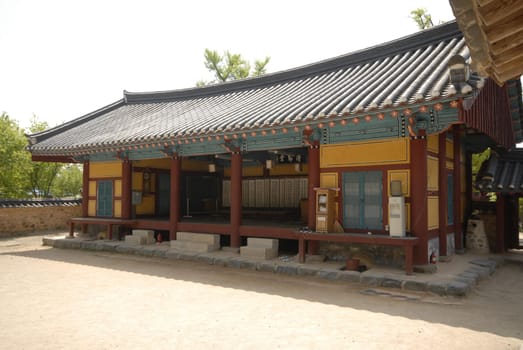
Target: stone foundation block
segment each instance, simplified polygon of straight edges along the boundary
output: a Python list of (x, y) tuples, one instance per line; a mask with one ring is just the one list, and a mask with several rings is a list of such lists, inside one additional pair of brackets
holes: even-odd
[(356, 283), (359, 283), (360, 281), (361, 273), (357, 271), (350, 271), (346, 270), (344, 271), (340, 271), (339, 276), (339, 280), (344, 281)]
[(277, 257), (277, 250), (270, 248), (251, 246), (242, 246), (240, 249), (240, 255), (243, 257), (261, 259), (270, 260), (268, 259), (273, 259)]
[(132, 236), (136, 236), (144, 239), (140, 239), (140, 243), (143, 244), (154, 244), (156, 241), (154, 237), (154, 231), (152, 230), (141, 230), (136, 229), (132, 230)]
[(219, 250), (219, 243), (217, 247), (216, 245), (203, 242), (183, 240), (175, 240), (170, 242), (171, 248), (177, 249), (183, 251), (199, 253), (207, 253), (213, 251)]
[(327, 268), (325, 268), (318, 271), (317, 276), (320, 278), (330, 280), (332, 281), (337, 280), (341, 271), (337, 269)]
[(176, 236), (178, 241), (187, 241), (203, 243), (214, 246), (219, 248), (220, 244), (220, 235), (216, 234), (193, 233), (191, 232), (177, 232)]
[(428, 286), (427, 282), (410, 280), (403, 281), (402, 288), (402, 289), (414, 291), (426, 291), (428, 290)]

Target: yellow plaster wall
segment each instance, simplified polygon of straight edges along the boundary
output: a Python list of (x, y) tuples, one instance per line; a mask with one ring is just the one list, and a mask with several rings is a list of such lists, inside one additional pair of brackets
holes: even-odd
[(115, 200), (114, 203), (114, 217), (121, 217), (122, 201), (120, 200)]
[(387, 179), (388, 195), (390, 196), (391, 191), (390, 190), (390, 185), (391, 181), (401, 181), (402, 185), (402, 192), (404, 196), (409, 197), (410, 195), (410, 171), (409, 169), (406, 169), (402, 170), (389, 170), (387, 173)]
[(410, 162), (410, 147), (407, 139), (391, 139), (383, 141), (372, 141), (358, 142), (330, 145), (322, 145), (320, 148), (320, 168), (339, 167), (347, 167), (373, 165), (406, 164)]
[(89, 181), (89, 191), (88, 195), (91, 196), (96, 196), (97, 194), (97, 185), (96, 181)]
[(321, 173), (320, 176), (320, 187), (325, 188), (338, 188), (338, 173)]
[(96, 216), (96, 200), (89, 200), (88, 203), (88, 216)]
[(90, 163), (89, 172), (89, 178), (101, 178), (122, 177), (122, 163), (118, 161), (119, 162), (96, 162)]
[(428, 196), (427, 204), (428, 206), (428, 228), (429, 230), (438, 228), (439, 226), (439, 197), (437, 196)]
[(167, 157), (162, 159), (150, 159), (133, 161), (133, 166), (136, 167), (150, 168), (165, 169), (170, 169), (170, 161)]
[(114, 183), (114, 197), (121, 197), (122, 195), (122, 180), (115, 180)]
[(181, 167), (182, 171), (187, 171), (204, 172), (208, 172), (208, 166), (211, 162), (188, 159), (182, 159), (181, 163)]
[(140, 205), (136, 205), (136, 214), (141, 215), (153, 215), (155, 210), (155, 197), (151, 195), (145, 195), (143, 196), (142, 197), (142, 202)]
[(433, 135), (429, 135), (427, 139), (427, 149), (432, 152), (437, 153), (439, 153), (439, 134), (431, 134)]
[[(427, 175), (428, 177), (427, 182), (427, 186), (428, 190), (432, 190), (434, 191), (438, 190), (439, 185), (438, 180), (439, 176), (438, 171), (438, 158), (432, 156), (428, 156), (427, 161)], [(415, 164), (412, 165), (415, 166)]]
[(453, 161), (446, 161), (446, 168), (452, 170), (454, 169), (454, 165)]
[(454, 159), (454, 144), (452, 140), (448, 140), (447, 138), (446, 143), (446, 157), (449, 159)]

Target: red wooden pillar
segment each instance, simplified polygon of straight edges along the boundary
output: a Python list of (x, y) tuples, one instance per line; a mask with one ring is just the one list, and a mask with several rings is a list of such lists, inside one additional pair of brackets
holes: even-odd
[(131, 219), (132, 215), (132, 163), (129, 159), (124, 159), (122, 163), (122, 210), (121, 215), (122, 219)]
[(178, 223), (180, 219), (180, 192), (181, 170), (181, 160), (178, 155), (174, 155), (171, 159), (170, 164), (170, 201), (169, 232), (170, 240), (176, 240), (176, 236)]
[(462, 185), (461, 162), (462, 162), (461, 157), (462, 153), (461, 144), (461, 133), (458, 125), (453, 128), (453, 136), (454, 152), (453, 156), (454, 160), (453, 168), (454, 190), (453, 196), (454, 206), (454, 226), (455, 244), (455, 248), (459, 250), (463, 249), (463, 228), (462, 197), (461, 193)]
[(441, 132), (438, 136), (439, 151), (438, 156), (438, 182), (439, 194), (438, 198), (439, 210), (439, 252), (440, 256), (447, 256), (447, 214), (448, 206), (447, 208), (448, 192), (446, 162), (446, 132)]
[(506, 219), (505, 221), (506, 199), (503, 194), (498, 194), (496, 202), (496, 236), (495, 253), (503, 253), (505, 250), (505, 232), (506, 226), (505, 228)]
[[(316, 209), (315, 196), (315, 192), (314, 188), (320, 186), (320, 159), (319, 144), (316, 140), (308, 149), (308, 206), (307, 225), (310, 229), (315, 230)], [(319, 248), (319, 241), (310, 241), (308, 244), (308, 253), (312, 255), (318, 254)]]
[[(89, 161), (84, 161), (83, 165), (82, 200), (82, 217), (88, 217), (89, 215), (88, 206), (89, 208), (89, 180), (90, 174), (89, 176), (90, 165)], [(88, 225), (84, 224), (81, 227), (82, 232), (85, 233), (87, 232)], [(70, 236), (74, 236), (74, 224), (71, 224)]]
[(230, 210), (231, 208), (230, 217), (231, 229), (230, 246), (234, 248), (240, 248), (240, 229), (242, 213), (242, 158), (239, 151), (232, 152), (231, 165), (231, 195), (230, 202), (231, 200)]
[(88, 214), (89, 194), (89, 172), (90, 166), (89, 161), (85, 161), (83, 164), (83, 172), (82, 193), (82, 216), (87, 218)]
[(411, 233), (415, 236), (419, 238), (419, 243), (414, 250), (414, 264), (420, 265), (424, 265), (428, 263), (428, 218), (427, 185), (427, 176), (428, 172), (427, 161), (427, 142), (424, 130), (420, 130), (421, 137), (410, 140), (410, 149), (411, 197)]

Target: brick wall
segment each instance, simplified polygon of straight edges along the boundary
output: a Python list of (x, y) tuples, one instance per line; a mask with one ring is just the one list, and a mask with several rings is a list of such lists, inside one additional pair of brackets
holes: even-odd
[(0, 237), (5, 237), (20, 233), (28, 233), (42, 230), (59, 229), (67, 229), (66, 221), (72, 217), (77, 217), (82, 215), (82, 209), (81, 205), (74, 205), (72, 206), (58, 206), (28, 207), (0, 208)]

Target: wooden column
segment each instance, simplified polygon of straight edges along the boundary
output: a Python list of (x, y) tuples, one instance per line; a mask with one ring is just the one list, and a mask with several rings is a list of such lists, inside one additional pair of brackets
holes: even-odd
[(454, 205), (454, 224), (455, 246), (457, 250), (463, 249), (463, 215), (461, 190), (463, 185), (461, 179), (462, 179), (461, 160), (462, 151), (461, 144), (461, 134), (459, 126), (454, 126), (453, 132), (454, 154), (453, 153), (454, 159), (453, 169), (454, 189), (453, 197)]
[[(314, 187), (320, 187), (320, 159), (319, 144), (316, 140), (308, 149), (308, 204), (307, 225), (310, 229), (315, 230), (316, 211), (315, 194)], [(308, 254), (314, 255), (318, 254), (319, 248), (319, 241), (313, 241), (308, 243)]]
[[(88, 160), (83, 163), (83, 168), (82, 191), (82, 217), (88, 217), (89, 213), (88, 209), (89, 207), (89, 180), (90, 174), (89, 176), (90, 164)], [(88, 228), (88, 224), (82, 224), (81, 229), (82, 233), (86, 233)], [(72, 224), (70, 231), (70, 236), (74, 238), (74, 224)]]
[(170, 240), (176, 240), (176, 236), (178, 224), (180, 220), (180, 193), (181, 171), (181, 158), (177, 155), (173, 155), (170, 162), (170, 200), (169, 233)]
[(132, 163), (129, 159), (124, 159), (122, 163), (122, 210), (121, 215), (122, 219), (131, 219), (132, 215)]
[(439, 256), (447, 256), (447, 213), (448, 209), (447, 205), (448, 195), (447, 174), (446, 167), (446, 132), (443, 132), (438, 135), (439, 152), (438, 150), (438, 182), (439, 194), (438, 198), (439, 210), (439, 220), (438, 224), (439, 228)]
[(85, 161), (83, 164), (83, 172), (82, 193), (82, 216), (87, 218), (88, 214), (89, 194), (89, 173), (90, 165), (89, 161)]
[(240, 248), (240, 229), (242, 213), (242, 158), (239, 151), (232, 152), (231, 165), (231, 190), (230, 221), (231, 227), (230, 246), (234, 248)]
[(503, 253), (505, 250), (505, 232), (506, 226), (505, 228), (506, 219), (505, 221), (506, 199), (503, 194), (497, 194), (496, 207), (496, 234), (495, 247), (494, 251), (497, 253)]
[(413, 235), (419, 238), (419, 243), (414, 250), (414, 264), (419, 265), (424, 265), (428, 263), (428, 229), (427, 174), (427, 141), (425, 137), (425, 133), (422, 129), (419, 134), (423, 136), (410, 140), (410, 152), (411, 194), (411, 224), (410, 228)]

